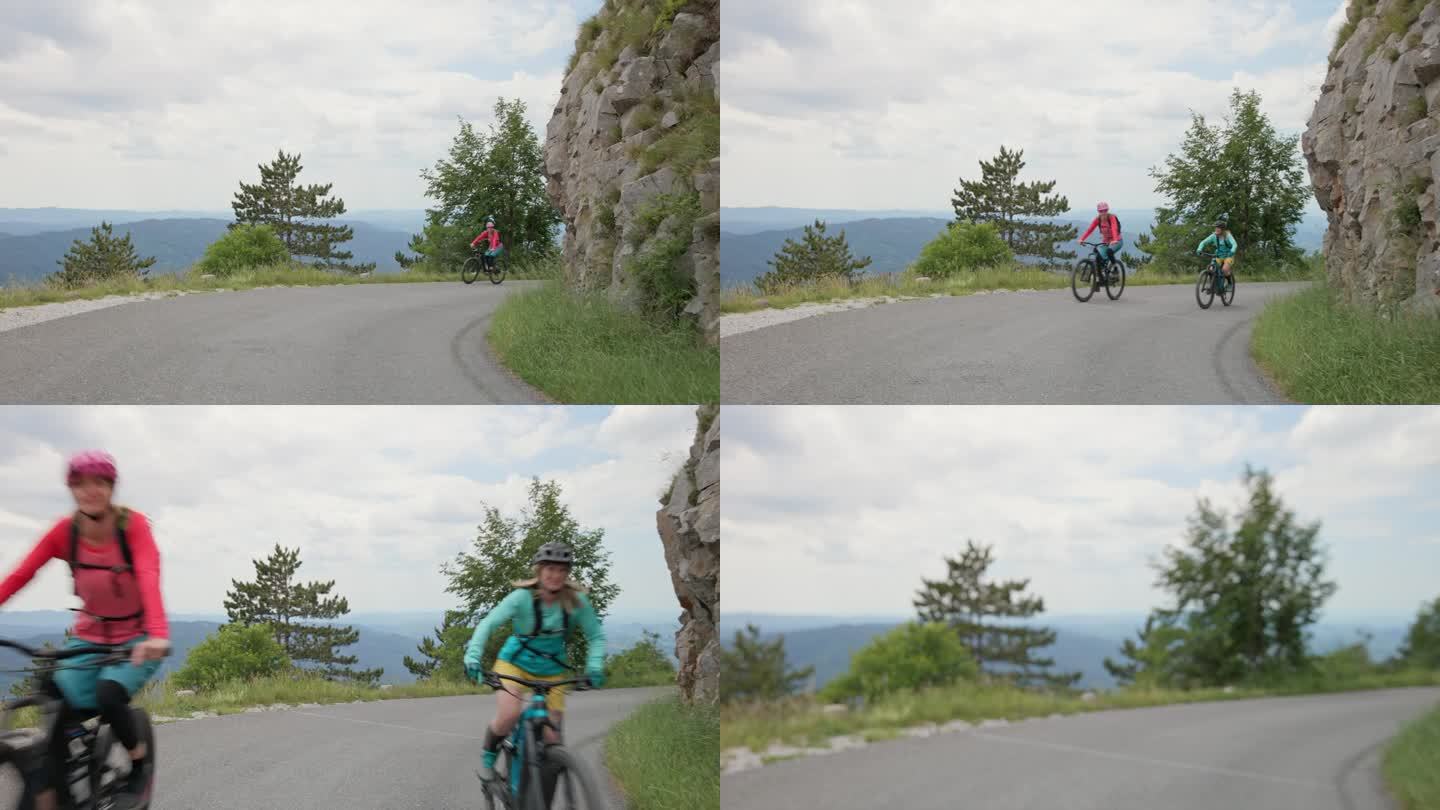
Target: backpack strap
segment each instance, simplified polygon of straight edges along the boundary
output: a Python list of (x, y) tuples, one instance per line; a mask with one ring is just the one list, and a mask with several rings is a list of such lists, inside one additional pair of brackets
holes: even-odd
[[(569, 663), (548, 653), (532, 648), (529, 643), (543, 634), (543, 624), (542, 605), (537, 586), (529, 588), (532, 595), (533, 623), (532, 633), (524, 636), (517, 634), (521, 644), (521, 649), (542, 657), (547, 658), (566, 669), (572, 669)], [(563, 603), (561, 605), (563, 628), (561, 632), (562, 638), (568, 640), (570, 628), (570, 612), (565, 609)]]

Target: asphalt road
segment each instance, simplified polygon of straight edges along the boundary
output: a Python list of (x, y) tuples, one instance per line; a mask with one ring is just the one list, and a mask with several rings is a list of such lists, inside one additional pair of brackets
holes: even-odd
[[(494, 712), (494, 698), (489, 695), (411, 700), (392, 700), (189, 720), (157, 726), (158, 771), (153, 810), (366, 810), (427, 810), (484, 808), (484, 800), (475, 774), (486, 724)], [(605, 733), (633, 710), (664, 693), (664, 689), (596, 690), (568, 696), (566, 720), (566, 744), (583, 755), (610, 798), (610, 810), (625, 810), (601, 761)], [(0, 806), (10, 807), (17, 788), (8, 767), (0, 784)]]
[(509, 281), (499, 286), (452, 283), (361, 285), (197, 294), (123, 305), (0, 332), (0, 403), (47, 404), (501, 404), (542, 402), (544, 398), (498, 364), (484, 339), (492, 315), (503, 297), (534, 283)]
[(1162, 707), (1037, 720), (922, 739), (904, 739), (834, 754), (786, 761), (722, 777), (722, 807), (726, 810), (902, 807), (911, 810), (1157, 810), (1392, 810), (1378, 771), (1383, 744), (1405, 723), (1440, 702), (1440, 689), (1412, 689)]
[(1225, 308), (1217, 299), (1209, 310), (1198, 309), (1192, 285), (1131, 286), (1113, 303), (1101, 291), (1085, 305), (1075, 301), (1069, 289), (913, 300), (812, 317), (722, 338), (722, 403), (743, 404), (1159, 404), (1276, 403), (1286, 401), (1261, 374), (1248, 353), (1251, 323), (1268, 299), (1301, 288), (1299, 284), (1247, 284), (1241, 277), (1234, 305)]

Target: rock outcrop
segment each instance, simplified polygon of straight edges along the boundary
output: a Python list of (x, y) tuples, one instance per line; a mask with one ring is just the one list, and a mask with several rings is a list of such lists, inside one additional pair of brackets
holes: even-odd
[(1349, 15), (1302, 142), (1319, 206), (1328, 213), (1329, 225), (1324, 242), (1327, 274), (1332, 285), (1351, 303), (1386, 309), (1435, 310), (1440, 309), (1440, 235), (1437, 231), (1437, 190), (1440, 185), (1440, 2), (1416, 3), (1411, 0), (1351, 0)]
[(676, 476), (657, 514), (657, 524), (676, 595), (682, 608), (675, 652), (679, 661), (678, 684), (686, 702), (712, 704), (718, 700), (719, 684), (720, 552), (719, 543), (720, 491), (720, 418), (718, 405), (708, 405), (698, 408), (698, 428), (686, 465)]
[(608, 0), (600, 12), (581, 29), (576, 56), (547, 129), (545, 159), (549, 193), (566, 222), (564, 254), (568, 283), (577, 288), (606, 289), (613, 300), (631, 309), (655, 311), (694, 319), (708, 344), (718, 345), (719, 251), (719, 91), (715, 70), (719, 56), (720, 0), (688, 0), (667, 20), (659, 8), (675, 5), (651, 0)]

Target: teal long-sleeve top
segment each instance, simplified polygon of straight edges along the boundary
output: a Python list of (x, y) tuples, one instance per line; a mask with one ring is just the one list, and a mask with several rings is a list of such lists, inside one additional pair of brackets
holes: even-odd
[(1197, 253), (1203, 252), (1209, 246), (1213, 246), (1217, 258), (1228, 258), (1234, 255), (1238, 249), (1238, 244), (1232, 234), (1227, 232), (1223, 240), (1219, 239), (1212, 232), (1206, 239), (1202, 241), (1197, 249)]
[[(521, 588), (513, 591), (485, 616), (474, 631), (466, 649), (465, 664), (479, 667), (487, 641), (496, 628), (508, 621), (512, 623), (512, 633), (500, 650), (498, 658), (536, 676), (551, 676), (563, 674), (566, 670), (549, 656), (565, 661), (564, 615), (560, 600), (541, 606), (541, 632), (537, 635), (534, 626), (534, 600), (539, 598), (531, 589)], [(572, 624), (580, 629), (587, 642), (586, 672), (603, 670), (605, 650), (605, 634), (587, 594), (578, 593), (579, 606), (571, 613)], [(528, 648), (522, 645), (521, 637), (530, 637)]]

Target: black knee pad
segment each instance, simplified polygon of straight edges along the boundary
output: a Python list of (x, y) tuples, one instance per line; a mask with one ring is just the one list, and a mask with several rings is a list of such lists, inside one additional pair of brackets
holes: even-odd
[(114, 680), (102, 679), (97, 682), (96, 690), (97, 704), (102, 713), (110, 713), (127, 706), (130, 701), (130, 695), (124, 686)]

